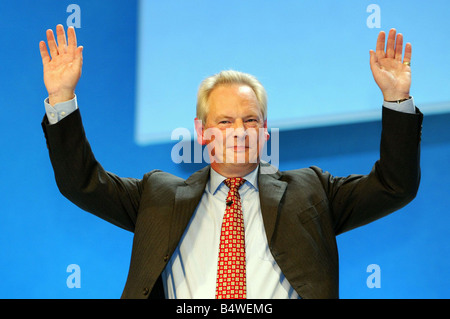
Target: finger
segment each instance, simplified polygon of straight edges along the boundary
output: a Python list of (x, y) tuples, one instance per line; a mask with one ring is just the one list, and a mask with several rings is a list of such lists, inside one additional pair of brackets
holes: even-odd
[(395, 39), (396, 31), (395, 29), (391, 29), (389, 33), (387, 42), (386, 51), (386, 57), (389, 58), (394, 58), (395, 54)]
[(404, 62), (411, 62), (412, 48), (412, 47), (411, 43), (407, 43), (405, 46), (405, 50), (403, 63)]
[(51, 56), (53, 58), (58, 55), (58, 50), (53, 32), (50, 28), (46, 32), (47, 37), (47, 41)]
[(395, 48), (395, 60), (400, 61), (400, 63), (402, 59), (403, 45), (403, 35), (399, 33), (397, 36)]
[(67, 51), (67, 46), (66, 37), (65, 33), (64, 28), (60, 23), (56, 28), (57, 37), (58, 45), (58, 51), (60, 54)]
[(384, 52), (385, 44), (385, 32), (383, 31), (381, 31), (378, 36), (376, 46), (376, 54), (378, 59), (381, 59), (385, 57), (385, 50)]
[(83, 59), (82, 53), (83, 49), (83, 46), (79, 46), (81, 47), (76, 48), (75, 53), (75, 62), (76, 62), (78, 67), (80, 68), (82, 67)]
[(51, 59), (48, 52), (47, 47), (44, 41), (40, 41), (39, 46), (41, 56), (42, 60), (42, 62), (44, 65), (51, 61)]
[(75, 50), (77, 47), (77, 42), (76, 35), (74, 27), (70, 26), (67, 31), (68, 41), (68, 48), (71, 50)]

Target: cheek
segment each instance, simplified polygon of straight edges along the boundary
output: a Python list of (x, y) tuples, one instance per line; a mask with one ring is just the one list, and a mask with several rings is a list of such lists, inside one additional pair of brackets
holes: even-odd
[(210, 128), (206, 128), (203, 132), (203, 138), (206, 143), (215, 143), (219, 142), (223, 140), (221, 130), (215, 127), (208, 127)]
[(223, 146), (225, 142), (225, 139), (221, 130), (215, 127), (210, 127), (212, 128), (207, 128), (203, 133), (203, 138), (211, 155), (221, 157), (223, 153)]
[(265, 141), (265, 133), (263, 128), (259, 128), (261, 129), (248, 129), (247, 131), (247, 135), (248, 143), (250, 148), (255, 149), (259, 148), (264, 145)]

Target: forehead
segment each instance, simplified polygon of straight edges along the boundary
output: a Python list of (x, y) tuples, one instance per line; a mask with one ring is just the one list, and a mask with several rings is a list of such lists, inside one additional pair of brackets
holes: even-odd
[(209, 105), (209, 115), (221, 113), (228, 113), (231, 115), (237, 112), (250, 111), (261, 113), (259, 102), (253, 90), (248, 85), (242, 84), (233, 84), (231, 85), (221, 85), (213, 89), (209, 97), (208, 103)]

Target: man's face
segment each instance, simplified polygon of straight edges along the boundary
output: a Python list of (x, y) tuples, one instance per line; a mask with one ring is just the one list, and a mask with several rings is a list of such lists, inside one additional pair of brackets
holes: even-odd
[(201, 135), (203, 139), (207, 144), (212, 167), (220, 173), (233, 172), (231, 175), (244, 176), (240, 174), (248, 173), (258, 165), (260, 157), (265, 141), (268, 136), (266, 123), (261, 112), (258, 101), (254, 92), (249, 86), (235, 84), (233, 85), (223, 85), (219, 86), (212, 91), (209, 97), (209, 109), (205, 124), (202, 128)]

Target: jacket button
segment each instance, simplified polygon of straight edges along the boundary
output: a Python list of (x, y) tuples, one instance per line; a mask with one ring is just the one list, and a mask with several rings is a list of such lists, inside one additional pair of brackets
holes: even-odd
[(169, 256), (167, 254), (166, 257), (165, 255), (163, 259), (165, 263), (166, 262), (169, 260)]
[(143, 288), (142, 293), (144, 295), (148, 295), (149, 291), (149, 289), (147, 288)]

